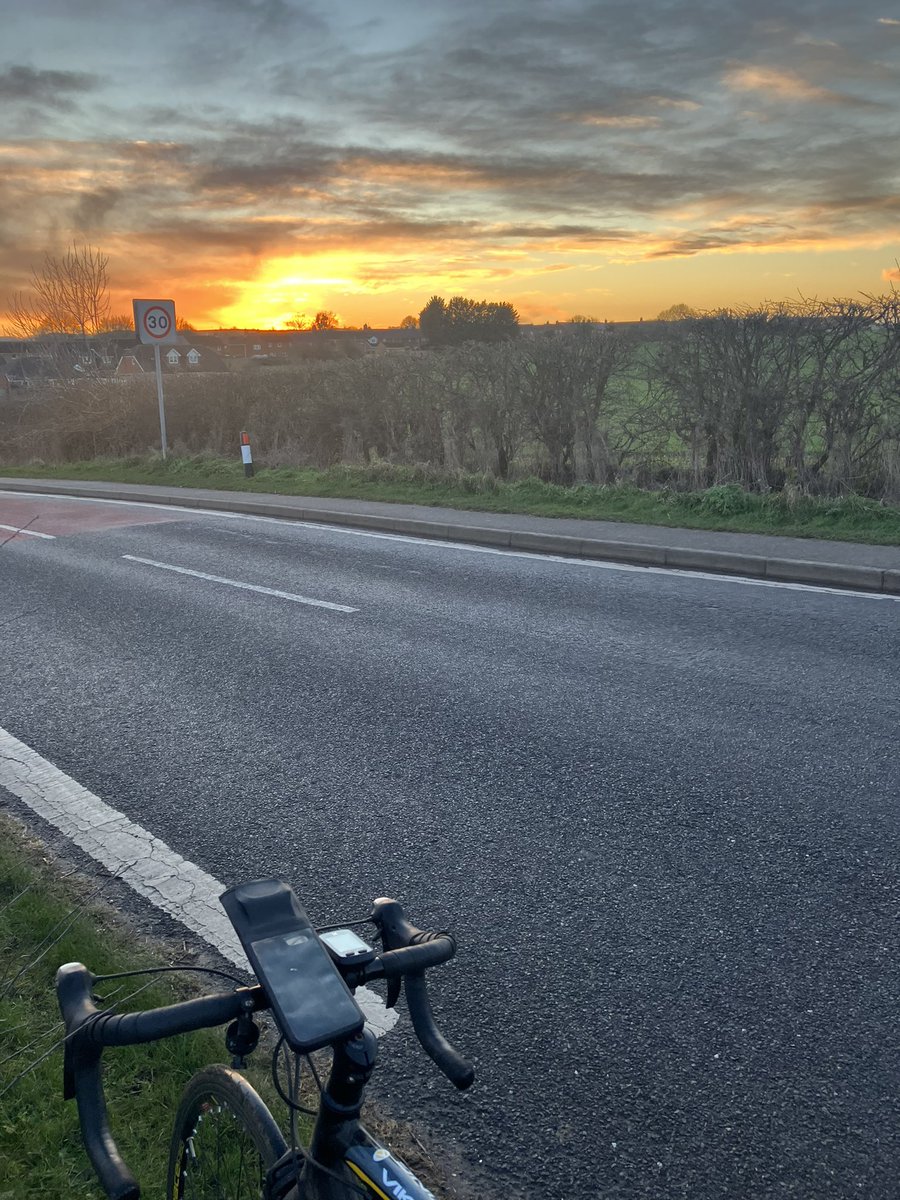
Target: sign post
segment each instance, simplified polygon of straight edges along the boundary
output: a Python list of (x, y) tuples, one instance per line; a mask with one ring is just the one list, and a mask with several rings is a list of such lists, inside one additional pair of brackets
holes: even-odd
[(141, 343), (153, 345), (155, 362), (162, 456), (164, 460), (167, 456), (167, 441), (165, 411), (160, 352), (160, 345), (177, 342), (177, 337), (174, 300), (156, 300), (134, 299), (133, 306), (135, 329)]

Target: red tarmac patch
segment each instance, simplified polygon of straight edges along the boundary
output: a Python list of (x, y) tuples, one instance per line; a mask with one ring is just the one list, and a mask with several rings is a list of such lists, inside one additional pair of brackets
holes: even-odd
[(185, 519), (185, 514), (147, 507), (35, 495), (0, 494), (0, 543), (9, 538), (24, 541), (38, 540), (35, 535), (62, 537), (120, 527), (178, 521)]

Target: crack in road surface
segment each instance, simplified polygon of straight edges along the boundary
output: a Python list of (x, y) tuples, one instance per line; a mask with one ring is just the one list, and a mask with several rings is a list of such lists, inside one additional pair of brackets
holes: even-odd
[[(5, 730), (0, 727), (0, 786), (6, 789), (140, 895), (196, 933), (242, 970), (249, 970), (241, 944), (218, 900), (226, 885), (171, 849), (168, 845), (100, 799)], [(398, 1021), (398, 1013), (385, 1008), (383, 1000), (371, 989), (359, 988), (355, 997), (375, 1035), (382, 1036)]]

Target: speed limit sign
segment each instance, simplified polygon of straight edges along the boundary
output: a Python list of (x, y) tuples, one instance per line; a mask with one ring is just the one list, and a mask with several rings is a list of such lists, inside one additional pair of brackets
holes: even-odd
[(177, 341), (174, 300), (157, 300), (133, 299), (133, 305), (135, 329), (141, 343), (158, 345)]

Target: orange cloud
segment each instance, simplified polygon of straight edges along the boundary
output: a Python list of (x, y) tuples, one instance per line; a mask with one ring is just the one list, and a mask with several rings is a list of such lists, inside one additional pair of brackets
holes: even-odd
[(841, 93), (834, 92), (810, 83), (794, 72), (756, 65), (735, 65), (726, 72), (723, 80), (731, 90), (761, 92), (771, 96), (794, 101), (861, 104), (867, 103)]
[(573, 119), (582, 124), (594, 126), (631, 129), (650, 128), (658, 127), (661, 123), (659, 118), (650, 116), (630, 115), (619, 115), (585, 114), (566, 118)]
[(666, 108), (671, 108), (686, 111), (692, 111), (700, 109), (703, 106), (698, 102), (688, 99), (676, 99), (663, 96), (652, 96), (648, 99), (659, 107)]

